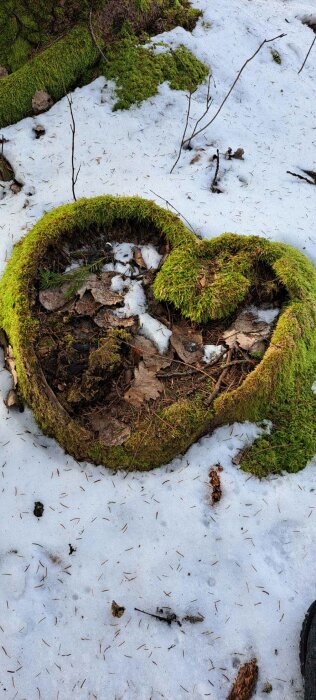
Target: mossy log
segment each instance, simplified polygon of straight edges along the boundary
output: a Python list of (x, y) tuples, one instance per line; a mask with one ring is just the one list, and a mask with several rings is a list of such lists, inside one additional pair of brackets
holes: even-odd
[[(178, 218), (149, 201), (138, 198), (119, 198), (104, 196), (64, 206), (46, 215), (21, 242), (16, 245), (0, 284), (0, 326), (4, 329), (14, 353), (20, 393), (32, 409), (42, 430), (57, 439), (64, 449), (78, 460), (87, 460), (114, 468), (149, 469), (165, 463), (188, 448), (195, 440), (220, 425), (236, 421), (272, 421), (272, 435), (260, 438), (244, 456), (243, 467), (260, 476), (273, 471), (298, 471), (316, 451), (316, 398), (311, 389), (316, 371), (316, 271), (304, 255), (289, 246), (253, 236), (247, 237), (225, 234), (211, 241), (202, 241), (189, 232)], [(32, 311), (35, 298), (35, 285), (44, 256), (60, 242), (69, 242), (83, 232), (89, 238), (89, 231), (107, 231), (109, 240), (114, 239), (116, 225), (126, 226), (126, 231), (145, 226), (169, 242), (171, 252), (156, 277), (154, 288), (155, 297), (173, 304), (187, 318), (204, 322), (230, 315), (246, 297), (251, 286), (255, 285), (257, 265), (263, 265), (273, 271), (274, 278), (284, 291), (284, 303), (268, 349), (261, 361), (236, 390), (221, 394), (208, 409), (198, 392), (188, 399), (175, 402), (138, 426), (123, 445), (109, 448), (102, 446), (90, 432), (74, 421), (60, 404), (45, 380), (36, 353), (40, 329)], [(203, 285), (198, 284), (203, 276)]]
[[(179, 24), (191, 30), (200, 15), (199, 11), (192, 8), (187, 0), (99, 0), (94, 5), (92, 20), (93, 28), (90, 32), (90, 2), (86, 0), (71, 0), (66, 3), (60, 0), (3, 0), (0, 9), (0, 65), (9, 71), (9, 75), (0, 79), (0, 129), (32, 114), (32, 97), (37, 90), (47, 91), (55, 101), (61, 99), (66, 92), (102, 74), (118, 80), (122, 107), (129, 107), (133, 102), (137, 103), (156, 93), (159, 82), (167, 80), (178, 89), (193, 89), (205, 78), (206, 69), (190, 52), (178, 50), (166, 60), (137, 48), (138, 42), (146, 42), (151, 34), (166, 30)], [(104, 52), (110, 46), (116, 45), (116, 49), (105, 62), (101, 60), (101, 54), (97, 46)], [(143, 76), (144, 59), (147, 65)]]

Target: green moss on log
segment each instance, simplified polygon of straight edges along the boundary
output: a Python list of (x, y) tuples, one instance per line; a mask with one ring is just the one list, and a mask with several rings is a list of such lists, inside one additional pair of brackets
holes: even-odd
[[(115, 468), (149, 469), (166, 462), (185, 450), (198, 438), (218, 426), (235, 421), (261, 421), (268, 418), (272, 423), (271, 435), (262, 437), (244, 454), (242, 467), (258, 476), (285, 470), (293, 472), (303, 468), (316, 451), (316, 398), (311, 389), (316, 373), (316, 271), (304, 255), (289, 246), (254, 237), (248, 237), (226, 234), (210, 241), (200, 241), (172, 214), (147, 201), (136, 198), (98, 197), (62, 207), (46, 215), (14, 250), (0, 284), (0, 325), (4, 328), (14, 351), (21, 395), (32, 408), (36, 418), (43, 431), (55, 437), (65, 449), (78, 460), (86, 459)], [(104, 448), (90, 432), (75, 422), (58, 402), (43, 375), (36, 354), (40, 328), (32, 313), (34, 282), (38, 279), (41, 262), (49, 247), (84, 232), (88, 238), (90, 230), (109, 231), (109, 238), (116, 235), (112, 226), (126, 224), (159, 232), (170, 244), (171, 252), (156, 278), (154, 289), (156, 296), (172, 303), (187, 317), (204, 321), (229, 315), (247, 296), (249, 289), (256, 284), (256, 276), (260, 267), (272, 271), (266, 285), (276, 280), (286, 298), (269, 346), (262, 360), (237, 389), (220, 395), (209, 409), (204, 406), (205, 395), (198, 393), (190, 399), (178, 401), (167, 408), (162, 408), (150, 423), (145, 420), (132, 433), (129, 439), (120, 447)], [(230, 286), (238, 296), (231, 294)]]
[(0, 127), (6, 126), (32, 114), (32, 97), (37, 90), (46, 90), (55, 101), (64, 96), (65, 92), (77, 85), (87, 68), (95, 62), (100, 54), (93, 43), (89, 30), (83, 26), (77, 26), (65, 38), (61, 39), (45, 51), (37, 55), (20, 69), (6, 77), (0, 80)]

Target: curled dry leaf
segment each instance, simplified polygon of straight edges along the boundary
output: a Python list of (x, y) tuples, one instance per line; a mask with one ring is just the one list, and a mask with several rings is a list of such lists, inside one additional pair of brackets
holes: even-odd
[(62, 308), (67, 302), (65, 295), (69, 287), (69, 284), (65, 283), (59, 287), (53, 287), (48, 289), (44, 289), (39, 292), (39, 300), (42, 306), (48, 311), (55, 311)]
[(109, 326), (112, 328), (122, 328), (131, 329), (136, 328), (137, 322), (137, 317), (133, 316), (126, 318), (121, 318), (115, 315), (111, 310), (105, 309), (101, 309), (94, 318), (94, 322), (101, 328), (108, 328)]
[(12, 166), (3, 154), (0, 154), (0, 180), (2, 181), (6, 181), (8, 182), (14, 179), (14, 172)]
[(92, 428), (98, 435), (100, 442), (107, 447), (122, 445), (129, 437), (131, 433), (131, 430), (129, 426), (119, 421), (115, 418), (108, 414), (100, 415), (100, 413), (91, 414), (89, 421)]
[(143, 361), (135, 369), (134, 380), (129, 390), (125, 393), (124, 398), (127, 402), (135, 406), (139, 405), (145, 401), (153, 400), (157, 399), (159, 395), (163, 390), (163, 384), (155, 375), (154, 371), (147, 369)]
[(263, 354), (266, 348), (266, 342), (269, 338), (271, 331), (271, 325), (263, 321), (259, 321), (257, 317), (249, 310), (244, 310), (237, 317), (232, 325), (224, 332), (222, 337), (226, 344), (231, 348), (233, 348), (237, 345), (244, 350), (252, 353), (256, 352)]
[(170, 341), (172, 346), (182, 361), (189, 364), (194, 364), (201, 361), (203, 357), (203, 347), (202, 334), (198, 331), (196, 331), (186, 326), (180, 326), (173, 325), (172, 334)]
[(222, 470), (217, 467), (218, 468), (211, 469), (209, 473), (210, 484), (212, 488), (212, 504), (218, 503), (220, 500), (222, 495), (221, 484), (219, 473)]
[(143, 258), (141, 251), (137, 246), (134, 251), (134, 260), (137, 266), (141, 268), (146, 269), (146, 265)]
[(118, 605), (113, 599), (112, 603), (111, 608), (112, 615), (117, 618), (121, 618), (123, 615), (125, 611), (125, 607)]
[(258, 675), (258, 670), (257, 661), (255, 658), (240, 667), (237, 677), (234, 683), (227, 700), (250, 700), (254, 692)]
[(10, 408), (16, 407), (20, 409), (21, 407), (21, 401), (17, 393), (14, 389), (10, 389), (8, 393), (4, 402), (6, 407), (9, 409)]
[(134, 355), (138, 361), (141, 357), (146, 368), (155, 372), (170, 366), (173, 358), (173, 352), (170, 352), (166, 355), (160, 355), (157, 349), (151, 341), (143, 336), (137, 335), (133, 342), (133, 347)]

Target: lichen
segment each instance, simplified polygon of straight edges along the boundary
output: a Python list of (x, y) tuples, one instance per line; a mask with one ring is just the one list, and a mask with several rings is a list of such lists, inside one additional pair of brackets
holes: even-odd
[[(316, 452), (316, 398), (311, 389), (316, 373), (316, 271), (304, 255), (289, 246), (256, 237), (226, 234), (210, 241), (201, 241), (188, 231), (178, 218), (149, 201), (133, 198), (98, 197), (62, 207), (46, 215), (15, 248), (0, 284), (0, 323), (7, 335), (14, 351), (21, 395), (32, 408), (36, 418), (43, 431), (55, 437), (65, 449), (77, 459), (86, 459), (115, 468), (149, 469), (166, 462), (185, 450), (202, 435), (220, 425), (236, 421), (249, 420), (259, 422), (268, 418), (272, 423), (271, 435), (263, 435), (244, 455), (241, 467), (259, 476), (284, 470), (299, 471)], [(40, 328), (32, 313), (33, 288), (47, 250), (60, 240), (66, 241), (84, 232), (109, 230), (109, 238), (115, 234), (115, 225), (157, 231), (170, 245), (171, 251), (156, 278), (154, 289), (156, 295), (173, 304), (187, 317), (204, 321), (229, 315), (256, 285), (256, 280), (262, 269), (272, 272), (267, 284), (276, 280), (284, 295), (284, 303), (268, 349), (261, 361), (237, 389), (220, 394), (209, 409), (205, 407), (205, 391), (161, 409), (151, 418), (135, 426), (129, 439), (119, 447), (106, 448), (86, 429), (76, 422), (58, 402), (43, 376), (36, 354), (37, 344), (40, 340)]]

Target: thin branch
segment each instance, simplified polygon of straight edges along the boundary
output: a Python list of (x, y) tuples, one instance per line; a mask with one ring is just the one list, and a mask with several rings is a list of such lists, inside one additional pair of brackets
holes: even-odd
[(152, 190), (150, 188), (150, 192), (156, 196), (164, 202), (174, 210), (179, 216), (183, 218), (183, 219), (188, 225), (191, 231), (197, 236), (198, 236), (197, 232), (194, 229), (190, 223), (182, 213), (178, 210), (166, 199), (162, 197), (158, 194)]
[(90, 9), (89, 20), (89, 26), (91, 35), (96, 47), (100, 53), (103, 59), (107, 62), (107, 59), (105, 55), (96, 38), (93, 27), (92, 22), (92, 9)]
[(316, 182), (313, 181), (308, 179), (308, 178), (297, 173), (291, 172), (292, 171), (287, 171), (287, 173), (301, 180), (305, 181), (309, 184), (314, 185), (316, 185)]
[[(205, 110), (201, 116), (197, 121), (194, 128), (194, 132), (196, 130), (198, 126), (207, 114), (210, 108), (212, 101), (212, 99), (210, 95), (210, 87), (212, 76), (212, 74), (209, 75), (208, 84), (208, 88), (206, 102), (206, 106)], [(188, 147), (190, 147), (191, 143), (191, 138), (188, 144)]]
[(193, 93), (190, 91), (188, 99), (188, 108), (186, 118), (185, 126), (180, 146), (177, 158), (171, 169), (170, 174), (172, 174), (172, 173), (180, 159), (182, 150), (184, 144), (190, 116), (191, 102)]
[(213, 160), (216, 160), (216, 168), (211, 187), (211, 191), (214, 193), (218, 193), (219, 191), (217, 180), (218, 176), (219, 169), (220, 159), (219, 149), (217, 149), (216, 156), (215, 154)]
[(305, 58), (301, 67), (299, 71), (298, 70), (298, 74), (300, 74), (304, 67), (306, 63), (310, 53), (313, 47), (316, 40), (316, 34), (310, 46)]
[(72, 192), (74, 201), (77, 201), (75, 190), (75, 186), (77, 182), (79, 174), (81, 168), (81, 164), (75, 174), (75, 145), (76, 125), (72, 106), (73, 106), (72, 96), (71, 98), (67, 93), (66, 97), (68, 102), (72, 123), (71, 122), (72, 141), (71, 160), (72, 172)]

